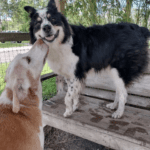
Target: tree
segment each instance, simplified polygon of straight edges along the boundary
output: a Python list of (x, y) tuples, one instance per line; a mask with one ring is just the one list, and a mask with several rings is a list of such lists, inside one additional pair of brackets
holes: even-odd
[[(32, 6), (38, 9), (41, 8), (45, 7), (47, 4), (49, 0), (22, 0), (24, 1), (20, 0), (9, 0), (9, 2), (7, 1), (0, 0), (0, 5), (2, 6), (2, 10), (1, 11), (3, 15), (4, 17), (4, 15), (11, 18), (11, 21), (7, 22), (7, 26), (5, 27), (8, 27), (7, 30), (12, 30), (13, 27), (13, 30), (19, 30), (24, 32), (28, 32), (30, 18), (29, 20), (29, 14), (24, 10), (24, 6), (28, 6), (26, 5)], [(4, 22), (3, 20), (3, 24), (6, 24), (5, 20)]]
[[(86, 26), (88, 26), (94, 24), (104, 24), (110, 22), (116, 22), (114, 23), (123, 22), (131, 22), (143, 25), (143, 26), (148, 27), (148, 20), (150, 12), (149, 5), (146, 1), (147, 0), (59, 0), (62, 8), (64, 4), (64, 8), (63, 13), (67, 18), (70, 24), (82, 24)], [(36, 8), (42, 8), (46, 6), (49, 0), (9, 0), (9, 4), (7, 0), (0, 0), (0, 4), (2, 8), (1, 12), (3, 16), (8, 16), (13, 20), (9, 21), (3, 21), (1, 26), (5, 26), (5, 30), (8, 26), (8, 29), (12, 29), (12, 28), (20, 30), (26, 32), (28, 32), (29, 24), (30, 18), (29, 20), (28, 13), (24, 11), (24, 6), (28, 5), (33, 6)], [(133, 10), (133, 5), (136, 6)]]

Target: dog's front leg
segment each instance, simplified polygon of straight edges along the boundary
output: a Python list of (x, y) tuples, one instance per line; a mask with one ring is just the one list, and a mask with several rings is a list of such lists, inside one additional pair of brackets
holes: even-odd
[(65, 98), (66, 110), (64, 114), (64, 117), (68, 117), (68, 116), (72, 115), (73, 111), (74, 111), (78, 108), (79, 98), (79, 94), (81, 90), (81, 86), (82, 87), (80, 82), (79, 80), (74, 78), (75, 79), (66, 79), (66, 81), (68, 86), (68, 90)]

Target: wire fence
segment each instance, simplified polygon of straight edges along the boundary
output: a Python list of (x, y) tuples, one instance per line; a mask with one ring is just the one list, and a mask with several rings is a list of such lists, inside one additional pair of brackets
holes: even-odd
[[(28, 52), (31, 48), (32, 46), (29, 41), (29, 34), (27, 33), (23, 34), (25, 33), (20, 34), (20, 33), (0, 33), (0, 42), (1, 40), (0, 47), (0, 94), (1, 94), (5, 87), (5, 80), (4, 80), (6, 73), (6, 71), (10, 63), (15, 57), (16, 55), (21, 54)], [(55, 77), (54, 78), (43, 81), (42, 85), (43, 89), (43, 98), (44, 100), (49, 98), (55, 95), (56, 94), (56, 90)], [(41, 74), (42, 75), (47, 74), (52, 72), (52, 71), (49, 67), (47, 63), (46, 63)]]

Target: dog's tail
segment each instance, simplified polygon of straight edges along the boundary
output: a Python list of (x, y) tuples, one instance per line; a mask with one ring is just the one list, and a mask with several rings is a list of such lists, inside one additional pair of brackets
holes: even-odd
[(147, 28), (143, 27), (141, 27), (141, 31), (145, 38), (149, 38), (150, 36), (150, 32)]

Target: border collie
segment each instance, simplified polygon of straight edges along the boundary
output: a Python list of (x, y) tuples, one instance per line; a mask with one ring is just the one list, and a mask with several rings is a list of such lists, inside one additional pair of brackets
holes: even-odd
[(68, 86), (68, 90), (65, 98), (66, 110), (63, 117), (68, 117), (78, 108), (79, 98), (79, 93), (81, 92), (82, 86), (90, 70), (93, 69), (96, 73), (102, 70), (108, 70), (111, 77), (114, 82), (116, 89), (116, 96), (114, 102), (106, 105), (107, 108), (113, 109), (118, 108), (112, 115), (113, 118), (119, 118), (123, 115), (124, 111), (125, 104), (127, 100), (127, 92), (126, 87), (128, 86), (136, 79), (141, 75), (146, 68), (148, 64), (148, 52), (147, 50), (148, 46), (147, 41), (150, 34), (148, 29), (143, 27), (139, 27), (138, 25), (129, 23), (122, 23), (114, 24), (112, 23), (104, 25), (94, 25), (89, 27), (85, 27), (81, 25), (70, 25), (67, 21), (65, 17), (58, 11), (54, 0), (51, 0), (46, 8), (38, 10), (30, 6), (26, 6), (25, 9), (30, 15), (31, 20), (30, 25), (30, 29), (31, 43), (34, 43), (37, 39), (41, 38), (46, 42), (49, 47), (49, 54), (47, 60), (50, 67), (55, 73), (64, 77), (66, 81)]

